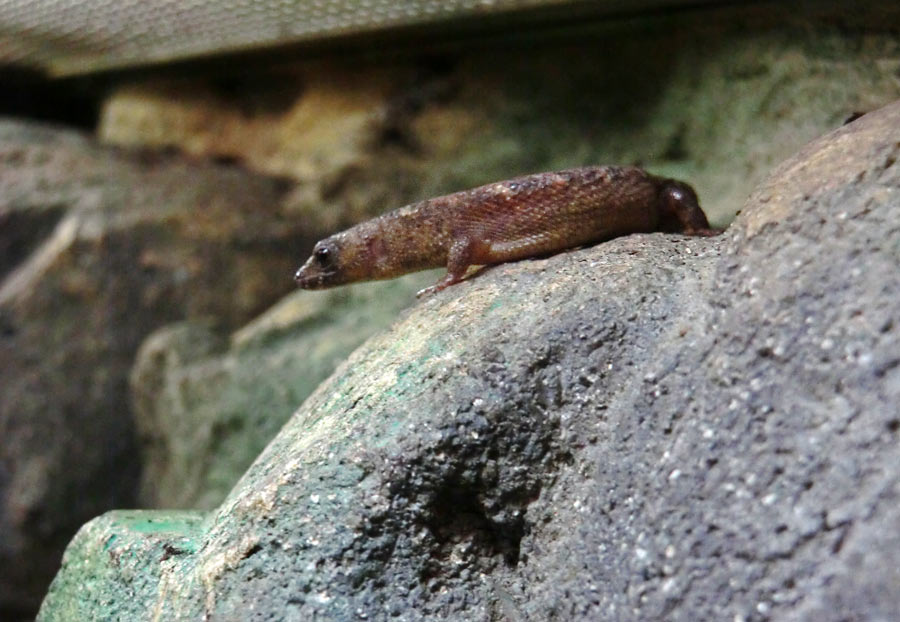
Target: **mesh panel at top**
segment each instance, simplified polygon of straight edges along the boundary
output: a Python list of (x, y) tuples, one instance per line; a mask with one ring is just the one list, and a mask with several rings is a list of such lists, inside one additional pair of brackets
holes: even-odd
[(479, 0), (0, 0), (0, 65), (15, 65), (44, 70), (57, 76), (181, 60), (229, 52), (256, 50), (410, 26), (431, 25), (543, 8), (565, 12), (575, 5), (594, 7), (598, 10), (621, 10), (650, 5), (680, 4), (683, 0)]

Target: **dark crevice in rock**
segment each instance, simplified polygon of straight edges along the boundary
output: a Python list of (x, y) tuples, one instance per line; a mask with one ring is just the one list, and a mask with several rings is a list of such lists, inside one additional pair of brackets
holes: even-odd
[(53, 81), (37, 71), (7, 67), (0, 67), (0, 84), (4, 85), (3, 94), (0, 98), (0, 116), (11, 116), (19, 118), (53, 122), (84, 130), (94, 130), (98, 122), (100, 106), (106, 90), (90, 79), (60, 80)]
[(454, 547), (468, 542), (467, 552), (474, 556), (492, 557), (500, 555), (507, 566), (514, 567), (519, 561), (520, 542), (527, 529), (523, 513), (518, 510), (511, 512), (513, 519), (500, 523), (491, 519), (479, 498), (483, 495), (483, 491), (453, 482), (449, 482), (436, 492), (435, 497), (429, 509), (426, 525), (437, 541), (435, 555), (441, 565), (449, 561)]
[[(211, 81), (211, 89), (215, 97), (233, 104), (247, 119), (260, 115), (277, 115), (286, 114), (301, 95), (305, 88), (304, 84), (290, 75), (281, 75), (277, 72), (249, 72), (244, 71), (218, 76)], [(276, 80), (280, 83), (278, 89), (271, 88), (272, 82)], [(184, 80), (185, 85), (191, 84), (191, 80)]]
[(184, 555), (188, 553), (189, 551), (185, 549), (174, 546), (170, 544), (166, 543), (163, 547), (163, 553), (160, 558), (161, 562), (165, 561), (173, 557)]
[(18, 210), (0, 213), (0, 230), (3, 234), (0, 238), (0, 280), (4, 277), (29, 256), (54, 229), (67, 210), (67, 205), (51, 205), (40, 209)]
[(246, 550), (242, 555), (242, 559), (247, 559), (260, 552), (263, 548), (258, 542)]

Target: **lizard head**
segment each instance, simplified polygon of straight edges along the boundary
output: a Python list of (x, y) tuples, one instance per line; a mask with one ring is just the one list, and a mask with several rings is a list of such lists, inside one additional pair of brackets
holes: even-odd
[(311, 256), (295, 273), (294, 278), (298, 285), (304, 289), (321, 289), (366, 279), (365, 262), (360, 249), (345, 232), (336, 234), (319, 242), (314, 246)]

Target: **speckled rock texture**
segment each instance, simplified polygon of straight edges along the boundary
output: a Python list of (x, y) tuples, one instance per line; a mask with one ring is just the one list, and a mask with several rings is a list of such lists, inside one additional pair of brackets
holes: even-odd
[(211, 317), (224, 329), (241, 326), (288, 291), (297, 246), (303, 244), (303, 223), (284, 209), (281, 200), (291, 185), (227, 166), (211, 165), (179, 157), (125, 152), (101, 147), (76, 132), (11, 120), (0, 121), (0, 417), (0, 612), (36, 610), (57, 568), (64, 548), (81, 524), (107, 509), (133, 506), (140, 467), (128, 392), (128, 373), (141, 340), (159, 325), (183, 318)]
[(112, 512), (87, 524), (72, 541), (39, 619), (220, 620), (555, 620), (710, 619), (889, 620), (900, 607), (900, 441), (900, 306), (900, 102), (868, 115), (822, 138), (785, 163), (757, 190), (727, 233), (715, 239), (639, 234), (575, 252), (499, 266), (422, 302), (357, 350), (300, 408), (219, 507), (208, 515)]

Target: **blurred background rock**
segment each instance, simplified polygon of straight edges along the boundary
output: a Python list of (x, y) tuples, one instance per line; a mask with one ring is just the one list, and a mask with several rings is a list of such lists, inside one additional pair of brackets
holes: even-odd
[(881, 2), (744, 3), (663, 1), (327, 2), (21, 2), (0, 5), (0, 436), (0, 618), (31, 617), (58, 565), (63, 548), (81, 524), (108, 509), (126, 507), (213, 508), (290, 414), (351, 349), (393, 319), (428, 275), (304, 297), (290, 294), (292, 269), (322, 235), (411, 201), (529, 172), (594, 163), (638, 164), (694, 183), (713, 224), (726, 225), (765, 172), (804, 143), (855, 116), (900, 97), (900, 8)]

